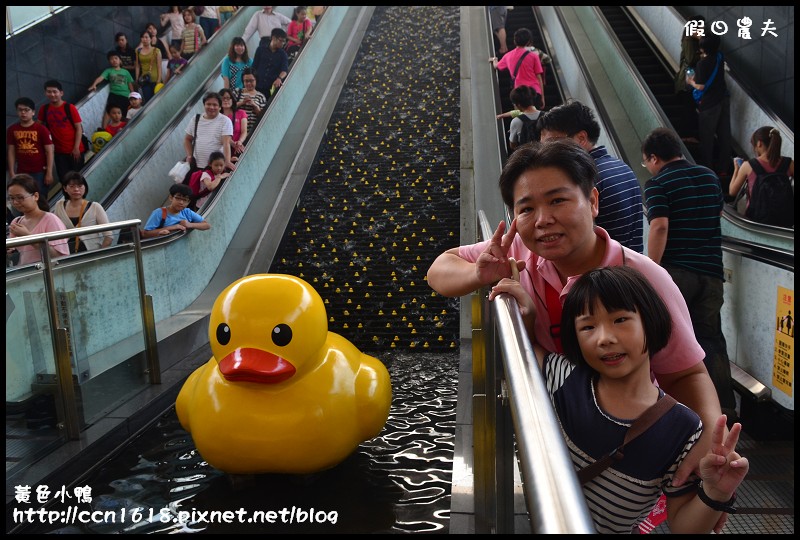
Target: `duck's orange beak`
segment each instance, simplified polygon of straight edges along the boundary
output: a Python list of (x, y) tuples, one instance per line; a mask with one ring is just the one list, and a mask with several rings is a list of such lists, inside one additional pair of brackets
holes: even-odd
[(275, 384), (286, 380), (292, 377), (296, 371), (295, 367), (289, 362), (283, 358), (262, 350), (253, 348), (239, 348), (228, 355), (219, 362), (219, 369), (225, 379), (231, 382), (251, 382), (265, 384)]

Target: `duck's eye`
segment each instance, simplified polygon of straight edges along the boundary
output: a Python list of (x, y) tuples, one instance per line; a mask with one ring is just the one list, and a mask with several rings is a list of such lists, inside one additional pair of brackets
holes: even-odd
[(292, 338), (292, 330), (288, 325), (284, 324), (278, 324), (272, 331), (272, 339), (275, 344), (279, 346), (285, 346), (289, 344)]
[(230, 328), (226, 323), (220, 323), (217, 328), (216, 333), (216, 338), (219, 344), (223, 345), (227, 345), (230, 341), (231, 337), (231, 333)]

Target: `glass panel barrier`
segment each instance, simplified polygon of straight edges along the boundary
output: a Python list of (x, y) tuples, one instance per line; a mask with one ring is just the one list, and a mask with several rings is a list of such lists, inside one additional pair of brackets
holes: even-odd
[[(6, 277), (7, 334), (6, 387), (7, 430), (7, 461), (12, 469), (41, 456), (40, 451), (51, 447), (54, 441), (79, 438), (80, 430), (93, 423), (131, 394), (160, 379), (152, 373), (159, 370), (156, 350), (151, 338), (154, 334), (152, 316), (145, 317), (142, 311), (152, 303), (145, 296), (141, 244), (136, 231), (133, 243), (51, 260), (48, 250), (42, 250), (42, 261), (20, 267), (7, 268)], [(120, 229), (138, 230), (139, 219), (121, 222), (17, 238), (6, 240), (6, 247), (12, 251), (25, 245), (33, 245), (40, 249), (46, 241), (84, 234)]]
[(67, 329), (68, 345), (82, 422), (90, 424), (99, 416), (148, 383), (146, 375), (145, 343), (134, 251), (125, 251), (90, 260), (73, 261), (63, 260), (53, 271), (60, 326)]

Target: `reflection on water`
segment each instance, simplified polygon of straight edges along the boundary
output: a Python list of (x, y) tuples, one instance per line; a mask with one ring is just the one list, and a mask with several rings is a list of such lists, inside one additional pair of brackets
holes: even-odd
[[(434, 354), (394, 353), (379, 355), (392, 375), (393, 401), (388, 422), (379, 436), (360, 445), (354, 454), (334, 468), (318, 474), (302, 476), (281, 475), (231, 476), (212, 468), (201, 459), (188, 434), (180, 427), (173, 408), (115, 457), (77, 485), (92, 487), (93, 502), (79, 505), (81, 510), (111, 511), (103, 522), (78, 526), (39, 528), (25, 532), (83, 533), (162, 533), (166, 532), (243, 533), (351, 533), (448, 532), (457, 391), (458, 353)], [(207, 523), (212, 511), (230, 511), (233, 523)], [(258, 512), (274, 511), (273, 523), (248, 523)]]

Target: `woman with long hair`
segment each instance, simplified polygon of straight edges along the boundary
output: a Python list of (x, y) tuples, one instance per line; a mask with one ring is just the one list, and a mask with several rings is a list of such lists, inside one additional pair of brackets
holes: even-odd
[(219, 93), (221, 100), (221, 112), (230, 119), (233, 124), (233, 134), (231, 138), (231, 155), (237, 157), (244, 151), (244, 142), (248, 134), (248, 128), (247, 111), (238, 108), (233, 90), (229, 88), (223, 88)]
[(136, 51), (136, 80), (141, 92), (143, 98), (143, 102), (146, 103), (152, 98), (155, 92), (155, 85), (162, 82), (162, 58), (159, 49), (153, 45), (151, 33), (146, 28), (140, 35), (141, 45)]
[[(758, 162), (767, 174), (774, 172), (788, 159), (787, 176), (794, 178), (794, 162), (790, 157), (781, 155), (782, 139), (780, 132), (772, 126), (762, 126), (754, 131), (750, 141)], [(747, 207), (749, 207), (753, 188), (757, 175), (749, 161), (737, 157), (733, 159), (734, 170), (729, 188), (729, 195), (733, 197), (737, 195), (745, 183), (747, 183)]]
[(243, 38), (239, 37), (234, 37), (231, 42), (227, 55), (223, 60), (221, 67), (221, 73), (224, 83), (224, 88), (242, 89), (244, 86), (242, 79), (242, 75), (245, 69), (252, 66), (253, 59), (249, 57), (247, 47)]

